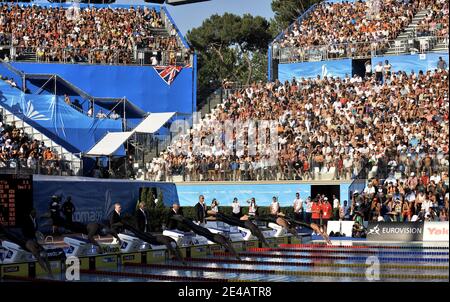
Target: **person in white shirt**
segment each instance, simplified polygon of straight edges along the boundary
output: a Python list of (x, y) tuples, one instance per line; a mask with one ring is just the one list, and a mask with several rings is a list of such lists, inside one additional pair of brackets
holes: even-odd
[(274, 196), (272, 200), (272, 202), (270, 206), (270, 214), (273, 215), (278, 215), (279, 211), (280, 211), (280, 207), (279, 203), (277, 199), (278, 198)]
[(375, 78), (378, 83), (381, 83), (383, 80), (383, 73), (384, 69), (381, 61), (376, 65), (375, 70)]
[(339, 199), (334, 195), (332, 196), (333, 202), (333, 217), (334, 219), (338, 219), (339, 218), (339, 214), (340, 204)]
[(256, 216), (257, 212), (257, 206), (256, 201), (254, 197), (250, 198), (252, 199), (247, 200), (247, 203), (249, 203), (249, 208), (248, 210), (249, 216), (254, 217)]
[(372, 67), (371, 62), (369, 59), (367, 62), (366, 60), (365, 67), (365, 74), (366, 78), (370, 78), (372, 75)]
[(300, 193), (298, 191), (296, 194), (296, 198), (294, 199), (293, 204), (294, 215), (295, 219), (299, 221), (303, 221), (303, 201), (300, 197)]
[(211, 205), (211, 211), (212, 211), (216, 213), (220, 212), (219, 211), (219, 207), (218, 209), (219, 203), (219, 201), (215, 198), (213, 198)]
[(237, 197), (236, 196), (233, 200), (232, 205), (232, 215), (237, 218), (240, 218), (241, 216), (241, 208)]
[(305, 215), (305, 222), (309, 224), (311, 223), (312, 209), (312, 204), (311, 199), (309, 196), (306, 200)]
[(431, 200), (427, 198), (422, 204), (422, 211), (424, 211), (425, 215), (430, 213), (430, 208), (433, 207), (433, 202)]
[(434, 181), (435, 184), (438, 184), (441, 180), (441, 178), (436, 171), (435, 171), (431, 177), (430, 178), (430, 182), (433, 181)]
[(368, 195), (369, 196), (373, 196), (375, 193), (375, 187), (371, 184), (373, 183), (369, 183), (367, 187), (363, 190), (364, 194)]

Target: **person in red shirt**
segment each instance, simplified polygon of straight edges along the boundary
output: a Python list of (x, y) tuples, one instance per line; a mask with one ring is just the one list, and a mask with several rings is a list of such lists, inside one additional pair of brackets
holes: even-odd
[(331, 219), (332, 215), (332, 206), (328, 200), (327, 196), (326, 198), (325, 196), (324, 201), (321, 205), (322, 219), (322, 228), (325, 233), (327, 233), (327, 224), (330, 219)]
[(425, 186), (427, 186), (429, 182), (429, 178), (424, 170), (423, 172), (422, 170), (421, 181), (422, 179), (422, 184)]
[(317, 199), (314, 199), (311, 208), (312, 216), (311, 214), (312, 222), (313, 223), (320, 226), (320, 221), (321, 207)]

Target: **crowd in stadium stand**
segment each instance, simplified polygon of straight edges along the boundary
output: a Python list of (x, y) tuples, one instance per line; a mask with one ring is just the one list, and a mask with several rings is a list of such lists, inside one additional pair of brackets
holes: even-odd
[(135, 48), (151, 50), (157, 52), (167, 51), (174, 52), (180, 48), (177, 41), (176, 33), (167, 33), (167, 35), (159, 35), (154, 30), (164, 28), (161, 16), (155, 9), (146, 7), (142, 8), (82, 8), (77, 15), (74, 9), (70, 9), (33, 6), (22, 7), (2, 4), (0, 8), (0, 45), (15, 46), (15, 59), (20, 59), (30, 52), (35, 53), (38, 60), (43, 61), (75, 63), (82, 62), (108, 64), (131, 64)]
[[(373, 52), (387, 48), (389, 40), (395, 39), (405, 26), (409, 24), (417, 11), (429, 7), (433, 7), (435, 0), (382, 0), (379, 5), (373, 4), (377, 1), (363, 2), (321, 3), (305, 18), (288, 28), (278, 43), (281, 49), (290, 47), (289, 54), (291, 60), (305, 60), (315, 52), (320, 53), (326, 52), (328, 58), (349, 57), (369, 57)], [(435, 13), (432, 17), (438, 17), (440, 13)]]
[[(448, 221), (449, 199), (449, 189), (447, 185), (438, 170), (428, 173), (426, 168), (421, 170), (414, 169), (408, 174), (403, 174), (398, 179), (392, 172), (382, 185), (378, 179), (371, 180), (368, 185), (361, 194), (355, 194), (352, 200), (352, 207), (354, 211), (360, 211), (362, 215), (366, 220), (379, 221), (409, 221), (418, 219), (423, 220), (435, 220)], [(423, 166), (427, 165), (423, 162)], [(417, 218), (413, 217), (417, 214)]]
[(61, 171), (66, 171), (70, 173), (70, 168), (65, 166), (65, 162), (60, 160), (59, 156), (57, 151), (50, 147), (45, 146), (44, 142), (41, 142), (35, 139), (31, 139), (24, 131), (24, 130), (17, 127), (14, 123), (10, 124), (4, 122), (2, 117), (0, 115), (0, 168), (19, 169), (29, 169), (34, 173), (50, 175), (60, 175)]
[(449, 35), (449, 8), (448, 1), (444, 0), (438, 0), (431, 5), (428, 12), (426, 17), (419, 22), (416, 28), (416, 32), (417, 36), (431, 36), (444, 37)]
[[(403, 72), (386, 71), (379, 82), (374, 74), (364, 79), (358, 76), (342, 78), (295, 79), (291, 82), (259, 83), (230, 95), (209, 114), (185, 134), (180, 135), (162, 155), (151, 163), (147, 177), (153, 180), (172, 180), (174, 175), (182, 175), (184, 180), (193, 181), (216, 180), (262, 180), (321, 179), (326, 175), (336, 179), (353, 179), (362, 171), (369, 171), (377, 177), (382, 178), (392, 174), (397, 178), (412, 174), (420, 175), (424, 172), (430, 178), (435, 172), (443, 179), (448, 179), (448, 70), (438, 70), (407, 74)], [(193, 152), (194, 138), (205, 139), (228, 120), (250, 120), (277, 120), (278, 144), (277, 162), (269, 161), (269, 154), (249, 154), (247, 149), (236, 151), (236, 138), (226, 143), (228, 148), (208, 147), (206, 142), (200, 147), (201, 152)], [(245, 130), (238, 135), (246, 136)]]

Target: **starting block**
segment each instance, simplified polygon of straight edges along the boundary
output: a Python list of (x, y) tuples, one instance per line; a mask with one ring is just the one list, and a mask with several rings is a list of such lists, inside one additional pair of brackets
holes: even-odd
[[(74, 256), (78, 257), (89, 256), (99, 255), (97, 247), (84, 238), (78, 237), (64, 237), (64, 242), (69, 246), (66, 252), (66, 256)], [(116, 253), (120, 252), (120, 248), (118, 244), (99, 244), (102, 248), (104, 253)]]
[(206, 238), (202, 236), (194, 236), (192, 239), (192, 245), (203, 245), (216, 244), (210, 241)]
[(2, 263), (5, 264), (15, 263), (22, 262), (29, 262), (34, 261), (34, 258), (31, 253), (28, 252), (24, 250), (18, 245), (12, 242), (8, 241), (2, 241), (3, 250), (2, 255), (3, 253), (2, 259), (3, 257)]
[(121, 252), (126, 253), (130, 253), (145, 250), (147, 250), (151, 248), (149, 244), (138, 238), (127, 234), (120, 233), (118, 235), (122, 242), (122, 243), (120, 247)]
[(230, 239), (233, 241), (245, 241), (254, 240), (255, 238), (251, 233), (249, 229), (238, 227), (238, 232), (234, 233), (230, 233)]
[(189, 246), (192, 244), (192, 240), (195, 235), (194, 233), (190, 232), (184, 232), (177, 230), (165, 230), (164, 232), (163, 230), (163, 235), (170, 237), (175, 240), (178, 246)]
[(74, 256), (78, 257), (94, 255), (98, 254), (97, 247), (95, 246), (86, 239), (79, 237), (64, 237), (64, 243), (65, 243), (69, 246), (67, 250), (66, 251), (66, 255), (69, 256)]
[(273, 238), (274, 237), (279, 237), (284, 236), (286, 235), (286, 231), (285, 228), (274, 223), (268, 223), (268, 227), (274, 230)]

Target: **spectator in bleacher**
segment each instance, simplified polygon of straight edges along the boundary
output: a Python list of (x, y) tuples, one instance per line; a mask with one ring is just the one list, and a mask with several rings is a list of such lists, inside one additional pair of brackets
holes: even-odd
[(372, 67), (371, 60), (367, 60), (365, 63), (365, 78), (367, 79), (371, 77), (372, 75)]
[(111, 119), (116, 120), (120, 118), (120, 115), (118, 114), (113, 110), (111, 114), (109, 116)]
[(76, 18), (67, 18), (67, 9), (58, 7), (24, 6), (0, 4), (0, 41), (16, 48), (16, 59), (20, 59), (27, 52), (35, 52), (38, 61), (49, 61), (76, 63), (81, 62), (107, 64), (132, 64), (134, 48), (158, 51), (169, 51), (173, 53), (181, 48), (176, 36), (156, 36), (154, 28), (165, 28), (161, 16), (154, 8), (142, 7), (135, 8), (91, 7), (81, 8)]
[(96, 118), (100, 119), (104, 119), (108, 117), (107, 116), (103, 111), (101, 108), (97, 114), (96, 113)]
[[(190, 163), (203, 179), (223, 180), (227, 173), (215, 173), (217, 164), (220, 172), (222, 161), (228, 161), (230, 178), (237, 180), (274, 180), (295, 178), (295, 160), (300, 159), (304, 164), (303, 179), (327, 175), (337, 168), (340, 180), (354, 178), (363, 168), (369, 173), (375, 167), (373, 175), (386, 179), (386, 184), (403, 178), (402, 174), (408, 175), (403, 182), (407, 183), (412, 171), (427, 180), (436, 172), (435, 180), (442, 178), (448, 165), (448, 70), (436, 70), (409, 75), (401, 71), (392, 72), (383, 82), (376, 82), (374, 76), (365, 80), (357, 76), (343, 79), (337, 78), (299, 79), (294, 82), (255, 83), (248, 87), (232, 93), (208, 115), (192, 128), (188, 134), (179, 135), (163, 157), (153, 160), (161, 165), (171, 162), (183, 165)], [(244, 150), (235, 151), (231, 148), (211, 150), (206, 144), (198, 149), (198, 153), (193, 152), (193, 137), (207, 137), (228, 120), (265, 120), (277, 121), (278, 143), (278, 150), (274, 151), (278, 161), (271, 164), (263, 154), (248, 155)], [(237, 142), (234, 138), (227, 146), (232, 146)], [(308, 174), (309, 167), (314, 167), (314, 173)], [(173, 169), (173, 175), (182, 169)], [(417, 186), (425, 185), (417, 182)]]
[(375, 67), (375, 80), (379, 83), (381, 83), (383, 80), (383, 70), (384, 72), (383, 66), (381, 60)]
[(441, 70), (446, 70), (447, 68), (447, 64), (445, 60), (444, 61), (442, 57), (439, 57), (438, 63), (437, 64), (437, 68)]
[(69, 105), (72, 105), (70, 98), (68, 95), (64, 94), (64, 102)]
[(384, 0), (375, 12), (371, 10), (370, 4), (364, 1), (331, 3), (323, 1), (307, 16), (300, 21), (295, 22), (290, 29), (286, 30), (282, 37), (278, 42), (280, 49), (287, 48), (287, 56), (289, 60), (321, 59), (341, 57), (366, 57), (371, 55), (372, 51), (378, 51), (388, 46), (388, 41), (395, 39), (405, 26), (410, 23), (414, 15), (420, 8), (423, 3), (432, 4), (434, 1), (420, 1), (416, 0), (408, 1)]
[(82, 112), (83, 110), (82, 106), (79, 101), (78, 99), (75, 99), (73, 103), (73, 107), (74, 105), (77, 109), (78, 107), (78, 110)]

